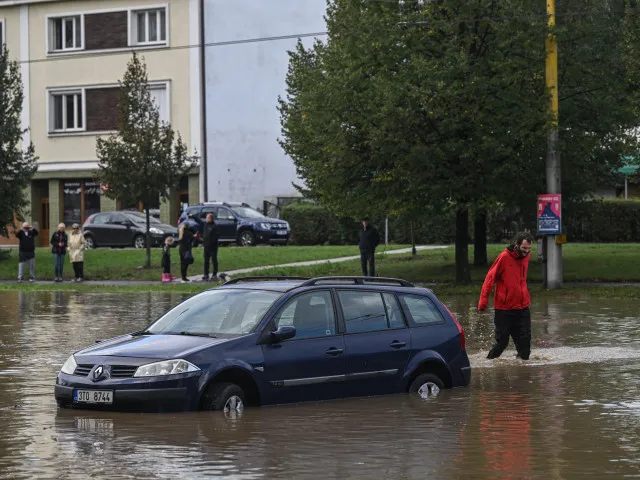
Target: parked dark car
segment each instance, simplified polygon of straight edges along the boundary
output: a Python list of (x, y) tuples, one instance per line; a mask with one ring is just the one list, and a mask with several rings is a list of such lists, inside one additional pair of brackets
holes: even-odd
[(197, 223), (188, 217), (188, 215), (196, 216), (204, 222), (209, 213), (213, 214), (220, 234), (219, 243), (236, 243), (242, 246), (253, 246), (261, 243), (286, 245), (290, 236), (290, 228), (288, 223), (280, 219), (270, 218), (265, 216), (245, 203), (212, 202), (188, 206), (178, 219), (178, 228), (184, 221), (201, 232), (201, 227), (197, 227)]
[(250, 277), (232, 280), (221, 287), (200, 293), (179, 304), (143, 330), (103, 341), (75, 353), (67, 359), (56, 379), (55, 397), (60, 407), (157, 410), (219, 410), (240, 412), (247, 406), (409, 392), (425, 397), (438, 395), (441, 389), (469, 385), (471, 373), (463, 329), (456, 319), (431, 291), (397, 279), (354, 277), (332, 277), (309, 279), (278, 277)]
[[(83, 225), (83, 233), (85, 237), (87, 248), (108, 247), (125, 247), (146, 248), (146, 214), (135, 211), (114, 211), (94, 214), (88, 217)], [(159, 246), (163, 244), (166, 237), (171, 235), (177, 237), (178, 231), (176, 227), (162, 223), (154, 217), (150, 217), (150, 233), (153, 246)]]

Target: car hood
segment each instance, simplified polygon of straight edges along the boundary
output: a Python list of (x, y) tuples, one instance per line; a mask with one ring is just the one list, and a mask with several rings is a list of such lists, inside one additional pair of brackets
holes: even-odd
[(198, 350), (228, 341), (230, 339), (217, 339), (206, 337), (171, 335), (146, 335), (138, 336), (126, 335), (102, 342), (77, 352), (75, 356), (105, 356), (151, 358), (156, 359), (170, 359), (183, 357)]

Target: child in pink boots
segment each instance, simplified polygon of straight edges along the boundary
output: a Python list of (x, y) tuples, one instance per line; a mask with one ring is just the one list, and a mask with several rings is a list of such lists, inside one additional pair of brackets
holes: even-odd
[(176, 278), (171, 273), (171, 264), (170, 251), (173, 247), (174, 239), (171, 235), (165, 239), (165, 243), (163, 247), (161, 265), (163, 269), (162, 278), (162, 283), (166, 283), (171, 282)]

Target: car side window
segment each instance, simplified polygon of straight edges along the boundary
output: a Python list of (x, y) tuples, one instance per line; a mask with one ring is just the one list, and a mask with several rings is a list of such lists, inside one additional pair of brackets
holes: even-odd
[(415, 324), (420, 326), (425, 325), (439, 324), (444, 322), (444, 319), (435, 304), (428, 297), (413, 295), (406, 295), (402, 294), (400, 298), (406, 313)]
[(127, 219), (123, 214), (113, 213), (115, 214), (111, 214), (111, 216), (108, 222), (110, 224), (122, 224), (122, 223), (127, 221)]
[[(388, 313), (381, 293), (376, 292), (358, 291), (348, 291), (345, 290), (337, 292), (339, 297), (343, 312), (347, 333), (354, 333), (384, 330), (390, 328)], [(397, 325), (397, 313), (394, 321)]]
[(331, 295), (329, 291), (316, 291), (299, 295), (294, 298), (282, 308), (275, 318), (275, 325), (276, 329), (283, 326), (292, 326), (296, 328), (296, 335), (292, 340), (308, 338), (328, 336), (336, 334), (336, 323)]
[(231, 212), (228, 209), (219, 207), (217, 210), (215, 218), (218, 220), (232, 220), (235, 218)]
[(205, 220), (208, 214), (213, 214), (215, 218), (215, 211), (213, 207), (205, 207), (207, 208), (203, 208), (199, 215), (200, 218), (204, 220)]
[(109, 222), (111, 215), (109, 214), (100, 214), (95, 217), (92, 223), (101, 225), (104, 224), (109, 223)]
[(402, 328), (406, 327), (405, 323), (400, 306), (396, 298), (393, 294), (387, 293), (382, 294), (386, 312), (388, 319), (390, 328)]

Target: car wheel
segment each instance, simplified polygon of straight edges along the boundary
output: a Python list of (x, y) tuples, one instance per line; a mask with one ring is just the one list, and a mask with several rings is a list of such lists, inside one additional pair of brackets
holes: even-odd
[(138, 249), (142, 249), (146, 247), (146, 241), (144, 236), (142, 235), (136, 235), (133, 240), (133, 246)]
[(251, 246), (255, 246), (255, 237), (253, 233), (249, 230), (245, 230), (241, 232), (240, 233), (238, 239), (238, 244), (241, 246), (246, 247)]
[(88, 235), (89, 236), (85, 236), (85, 248), (88, 249), (95, 249), (97, 246), (92, 236)]
[(422, 399), (426, 399), (434, 397), (437, 397), (440, 392), (444, 387), (444, 385), (441, 379), (435, 375), (430, 373), (426, 373), (418, 376), (410, 385), (409, 392), (418, 394)]
[(232, 383), (215, 383), (207, 390), (203, 403), (203, 407), (208, 410), (221, 411), (225, 413), (243, 413), (245, 402), (245, 394), (241, 387)]

